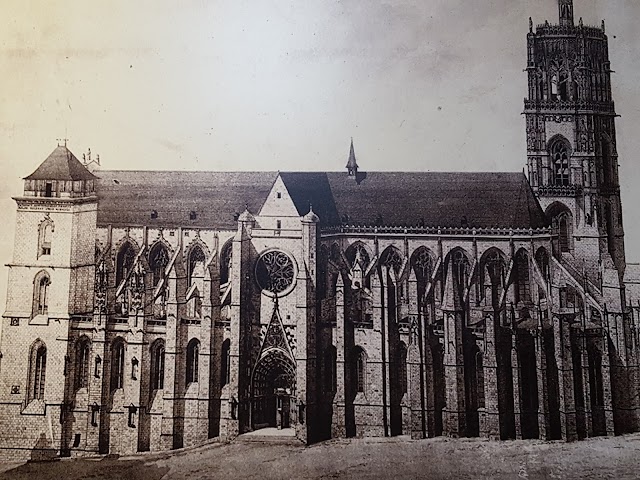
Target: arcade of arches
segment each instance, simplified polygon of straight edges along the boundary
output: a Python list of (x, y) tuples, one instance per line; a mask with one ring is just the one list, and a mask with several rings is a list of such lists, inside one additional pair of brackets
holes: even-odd
[[(327, 347), (320, 348), (325, 351), (322, 396), (333, 421), (325, 435), (410, 435), (421, 437), (442, 435), (481, 436), (504, 439), (516, 438), (571, 439), (617, 432), (611, 394), (612, 371), (607, 338), (603, 336), (602, 311), (552, 264), (551, 245), (518, 249), (513, 255), (493, 246), (475, 256), (459, 246), (438, 257), (436, 248), (418, 247), (408, 256), (392, 245), (376, 256), (372, 246), (357, 241), (343, 249), (338, 243), (320, 246), (319, 291), (324, 293), (322, 309), (333, 328), (322, 333), (337, 349), (337, 355)], [(338, 385), (333, 384), (334, 369), (338, 371)]]

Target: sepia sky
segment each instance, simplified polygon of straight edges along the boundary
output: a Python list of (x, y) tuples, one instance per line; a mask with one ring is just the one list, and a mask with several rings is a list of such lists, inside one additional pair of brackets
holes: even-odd
[[(10, 198), (22, 190), (21, 178), (31, 173), (56, 145), (56, 138), (69, 137), (69, 147), (79, 158), (89, 146), (107, 169), (271, 170), (342, 170), (346, 162), (350, 137), (354, 137), (358, 162), (363, 170), (421, 170), (520, 171), (526, 164), (526, 141), (522, 111), (527, 82), (525, 73), (527, 20), (557, 22), (557, 0), (304, 0), (156, 0), (85, 2), (66, 0), (4, 0), (0, 48), (0, 223), (0, 263), (10, 262), (16, 206)], [(606, 20), (618, 114), (618, 144), (628, 260), (640, 260), (640, 196), (633, 186), (640, 183), (635, 153), (640, 151), (640, 82), (636, 81), (640, 72), (640, 3), (636, 0), (575, 0), (575, 15), (591, 26)], [(0, 276), (0, 301), (5, 297), (6, 268)]]

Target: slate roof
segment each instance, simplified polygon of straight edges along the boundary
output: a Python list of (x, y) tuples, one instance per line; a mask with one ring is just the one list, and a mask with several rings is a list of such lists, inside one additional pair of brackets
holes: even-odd
[(92, 180), (97, 179), (73, 154), (66, 146), (57, 146), (54, 150), (34, 172), (25, 178), (25, 180), (63, 180), (67, 181), (78, 180)]
[[(379, 224), (391, 226), (411, 226), (501, 228), (537, 228), (547, 226), (547, 220), (523, 173), (366, 172), (350, 178), (346, 172), (281, 172), (281, 176), (300, 216), (307, 214), (311, 204), (322, 226), (345, 224), (368, 226)], [(233, 229), (237, 226), (234, 216), (244, 211), (246, 203), (251, 212), (257, 215), (277, 176), (278, 172), (189, 172), (101, 171), (96, 188), (99, 197), (98, 220), (99, 225), (130, 226), (146, 225)], [(157, 218), (151, 219), (151, 211), (157, 211)], [(190, 219), (190, 211), (196, 212), (196, 219)]]
[(283, 172), (281, 176), (301, 216), (307, 214), (310, 203), (321, 220), (321, 226), (340, 223), (352, 225), (426, 226), (457, 227), (463, 226), (483, 228), (538, 228), (546, 226), (548, 222), (523, 173), (413, 172), (376, 172), (358, 173), (357, 178), (350, 177), (344, 172), (317, 173), (313, 172)]
[[(101, 170), (96, 187), (98, 198), (98, 225), (128, 226), (197, 227), (204, 228), (234, 229), (238, 226), (233, 215), (243, 213), (247, 204), (250, 211), (256, 213), (265, 201), (277, 176), (277, 172), (212, 172), (158, 171), (115, 171)], [(151, 211), (157, 211), (157, 218), (151, 219)], [(190, 211), (196, 212), (196, 219), (190, 219)]]

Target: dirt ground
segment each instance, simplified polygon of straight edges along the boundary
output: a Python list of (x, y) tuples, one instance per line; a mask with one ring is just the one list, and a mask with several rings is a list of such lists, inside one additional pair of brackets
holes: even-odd
[(210, 479), (329, 479), (438, 478), (473, 479), (485, 478), (510, 479), (635, 479), (640, 478), (640, 434), (622, 437), (593, 439), (574, 443), (526, 441), (495, 442), (476, 439), (448, 439), (444, 438), (416, 441), (397, 439), (335, 440), (307, 447), (287, 444), (254, 442), (214, 443), (198, 447), (171, 452), (139, 454), (120, 458), (104, 457), (0, 465), (0, 478), (7, 479)]

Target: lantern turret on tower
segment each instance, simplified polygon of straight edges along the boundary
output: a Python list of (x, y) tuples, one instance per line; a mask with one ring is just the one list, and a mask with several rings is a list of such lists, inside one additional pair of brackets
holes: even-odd
[(573, 0), (559, 0), (559, 17), (561, 26), (574, 26), (573, 7)]
[(64, 144), (57, 146), (54, 150), (40, 165), (32, 174), (24, 178), (24, 197), (74, 198), (94, 196), (96, 176), (89, 171)]

